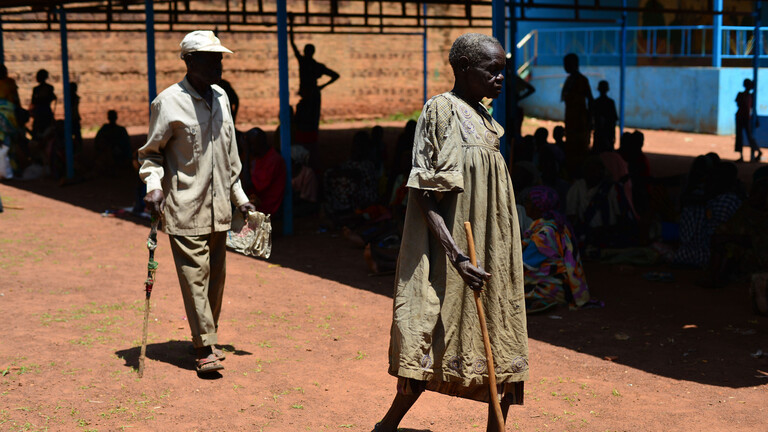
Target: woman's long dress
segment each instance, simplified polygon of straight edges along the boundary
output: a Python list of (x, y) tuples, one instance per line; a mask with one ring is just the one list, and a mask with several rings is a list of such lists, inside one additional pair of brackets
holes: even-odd
[(464, 221), (471, 221), (478, 260), (492, 276), (484, 286), (482, 297), (492, 348), (500, 397), (507, 397), (511, 403), (522, 404), (522, 382), (528, 378), (528, 351), (520, 232), (511, 179), (498, 146), (504, 131), (481, 104), (473, 108), (452, 93), (445, 93), (434, 97), (426, 104), (418, 121), (413, 153), (413, 165), (407, 185), (411, 189), (397, 271), (390, 349), (390, 374), (399, 377), (398, 390), (408, 392), (408, 387), (425, 384), (426, 389), (476, 400), (488, 401), (488, 375), (480, 326), (472, 292), (448, 260), (443, 248), (430, 232), (415, 196), (421, 190), (434, 191), (438, 199), (439, 211), (458, 246), (464, 251), (468, 251), (464, 227)]

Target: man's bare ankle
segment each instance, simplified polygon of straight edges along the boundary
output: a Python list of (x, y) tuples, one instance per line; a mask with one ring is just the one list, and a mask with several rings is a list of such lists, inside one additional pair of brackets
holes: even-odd
[(197, 358), (205, 358), (212, 354), (212, 347), (210, 346), (203, 346), (205, 347), (195, 348), (195, 351)]

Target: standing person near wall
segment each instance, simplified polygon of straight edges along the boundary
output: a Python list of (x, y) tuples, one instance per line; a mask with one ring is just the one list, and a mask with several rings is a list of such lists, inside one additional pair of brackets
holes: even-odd
[(579, 72), (579, 57), (571, 52), (564, 57), (564, 69), (569, 74), (563, 86), (561, 94), (561, 101), (565, 103), (565, 139), (566, 168), (571, 177), (576, 176), (588, 151), (590, 142), (590, 133), (592, 129), (592, 112), (593, 98), (589, 81), (584, 75)]
[[(397, 378), (397, 392), (391, 407), (381, 422), (374, 427), (376, 432), (395, 432), (401, 420), (425, 390), (486, 402), (490, 401), (488, 384), (489, 374), (472, 290), (482, 290), (483, 309), (487, 311), (488, 327), (495, 367), (502, 414), (506, 418), (510, 405), (523, 403), (524, 380), (528, 379), (528, 341), (526, 325), (521, 239), (512, 182), (499, 147), (504, 131), (481, 103), (483, 98), (497, 98), (501, 92), (505, 65), (504, 50), (496, 39), (483, 34), (469, 33), (458, 37), (450, 50), (449, 59), (455, 78), (454, 90), (432, 97), (424, 107), (416, 129), (411, 170), (407, 185), (410, 190), (397, 269), (390, 347), (389, 373)], [(472, 265), (466, 253), (468, 247), (464, 225), (465, 220), (471, 222), (477, 249), (478, 266)], [(487, 431), (496, 431), (498, 426), (493, 411), (489, 409)]]
[(595, 99), (593, 112), (594, 116), (594, 134), (593, 147), (595, 152), (599, 153), (609, 151), (613, 151), (615, 147), (616, 124), (618, 117), (616, 107), (614, 100), (607, 96), (610, 87), (608, 81), (602, 80), (598, 84), (599, 97)]
[[(314, 44), (305, 44), (303, 56), (294, 42), (294, 34), (292, 25), (293, 15), (288, 15), (291, 21), (290, 34), (290, 42), (295, 56), (299, 64), (299, 95), (301, 99), (297, 105), (296, 111), (297, 131), (310, 135), (307, 139), (313, 142), (317, 140), (316, 134), (319, 129), (319, 121), (321, 113), (321, 91), (326, 87), (339, 79), (340, 75), (314, 59), (315, 48)], [(318, 86), (318, 80), (324, 76), (328, 76), (330, 80)]]
[(186, 65), (187, 73), (185, 79), (163, 91), (151, 104), (151, 116), (147, 142), (139, 151), (140, 175), (146, 184), (148, 192), (144, 200), (153, 215), (165, 215), (164, 230), (168, 233), (195, 350), (196, 369), (199, 374), (221, 370), (224, 353), (215, 347), (226, 273), (226, 237), (231, 224), (232, 202), (244, 215), (256, 209), (244, 193), (239, 178), (241, 164), (237, 150), (235, 130), (228, 97), (218, 85), (222, 72), (222, 53), (231, 53), (211, 31), (195, 31), (186, 35), (181, 43), (181, 57)]
[[(738, 93), (735, 101), (737, 105), (737, 110), (735, 118), (736, 133), (735, 140), (735, 151), (739, 153), (739, 159), (735, 162), (744, 162), (743, 153), (742, 154), (744, 134), (746, 135), (750, 148), (750, 162), (760, 161), (762, 153), (758, 146), (753, 134), (751, 124), (753, 101), (753, 95), (752, 91), (754, 86), (752, 80), (746, 78), (743, 83), (744, 87), (744, 91)], [(759, 128), (759, 121), (757, 125)]]
[(48, 129), (52, 127), (54, 122), (54, 115), (51, 106), (57, 99), (52, 86), (46, 82), (49, 76), (48, 72), (44, 69), (40, 69), (35, 76), (38, 84), (33, 90), (30, 109), (30, 113), (33, 118), (32, 135), (33, 139), (41, 140)]

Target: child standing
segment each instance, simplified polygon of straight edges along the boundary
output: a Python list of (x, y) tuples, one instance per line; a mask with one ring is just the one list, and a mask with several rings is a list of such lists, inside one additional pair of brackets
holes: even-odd
[(609, 85), (607, 81), (603, 80), (599, 82), (597, 89), (600, 95), (594, 102), (594, 149), (597, 153), (608, 151), (613, 151), (615, 142), (615, 128), (618, 118), (614, 100), (608, 97)]

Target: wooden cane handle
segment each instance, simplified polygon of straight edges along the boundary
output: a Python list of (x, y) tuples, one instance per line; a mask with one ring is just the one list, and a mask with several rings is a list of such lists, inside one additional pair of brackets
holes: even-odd
[[(497, 421), (498, 431), (504, 432), (505, 428), (504, 418), (501, 410), (496, 382), (495, 369), (489, 336), (487, 328), (486, 319), (479, 290), (473, 290), (474, 298), (478, 314), (483, 340), (486, 358), (487, 369), (488, 369), (490, 401)], [(470, 261), (473, 266), (477, 266), (476, 251), (472, 232), (471, 223), (468, 221), (464, 223), (466, 234)]]

